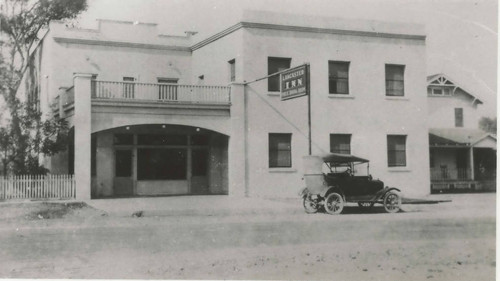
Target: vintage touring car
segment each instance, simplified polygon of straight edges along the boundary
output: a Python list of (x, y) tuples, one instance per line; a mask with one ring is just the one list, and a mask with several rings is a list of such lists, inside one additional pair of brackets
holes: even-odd
[[(399, 211), (401, 207), (401, 198), (399, 189), (392, 187), (385, 187), (382, 181), (373, 179), (369, 172), (369, 160), (351, 155), (332, 153), (319, 156), (306, 156), (303, 158), (305, 167), (304, 172), (304, 179), (306, 183), (306, 187), (302, 190), (300, 194), (303, 199), (304, 208), (307, 213), (314, 213), (323, 208), (328, 214), (340, 214), (346, 203), (356, 203), (361, 207), (371, 207), (375, 204), (382, 204), (385, 210), (390, 213), (395, 213)], [(366, 165), (367, 174), (363, 175), (359, 175), (361, 165)]]

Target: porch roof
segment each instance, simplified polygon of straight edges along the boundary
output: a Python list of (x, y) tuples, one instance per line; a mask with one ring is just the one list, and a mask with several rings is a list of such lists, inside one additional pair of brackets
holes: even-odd
[(451, 128), (429, 128), (429, 143), (431, 147), (442, 146), (457, 147), (468, 147), (473, 146), (480, 141), (485, 138), (489, 137), (493, 138), (496, 143), (496, 137), (490, 134), (478, 129)]

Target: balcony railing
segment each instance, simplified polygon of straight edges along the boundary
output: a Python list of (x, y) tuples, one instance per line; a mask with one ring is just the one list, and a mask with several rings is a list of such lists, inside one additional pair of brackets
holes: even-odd
[(97, 99), (116, 99), (154, 101), (186, 103), (230, 104), (230, 87), (224, 86), (203, 86), (191, 85), (169, 84), (157, 84), (147, 83), (125, 82), (99, 81), (92, 81), (91, 94), (92, 98)]
[(446, 168), (431, 168), (431, 181), (443, 181), (464, 180), (470, 180), (472, 179), (470, 169), (464, 168), (458, 168), (454, 169)]

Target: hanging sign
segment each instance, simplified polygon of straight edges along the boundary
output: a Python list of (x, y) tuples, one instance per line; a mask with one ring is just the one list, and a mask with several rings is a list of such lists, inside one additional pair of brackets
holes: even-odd
[(290, 69), (280, 74), (281, 96), (281, 101), (286, 100), (308, 95), (308, 90), (309, 88), (307, 84), (309, 83), (308, 78), (308, 69), (307, 65), (303, 65)]

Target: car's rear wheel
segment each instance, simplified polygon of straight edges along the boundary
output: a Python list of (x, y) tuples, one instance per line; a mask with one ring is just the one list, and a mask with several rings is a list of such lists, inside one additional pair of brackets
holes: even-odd
[(337, 193), (333, 192), (335, 193), (331, 193), (325, 198), (325, 202), (324, 207), (326, 212), (330, 214), (340, 214), (342, 211), (344, 207), (344, 201), (341, 195)]
[(318, 205), (316, 201), (312, 199), (311, 199), (310, 195), (307, 195), (303, 197), (303, 205), (306, 213), (310, 214), (315, 213), (318, 211)]
[(384, 197), (383, 204), (385, 211), (389, 213), (398, 213), (401, 208), (401, 197), (396, 193), (392, 191), (388, 191)]

